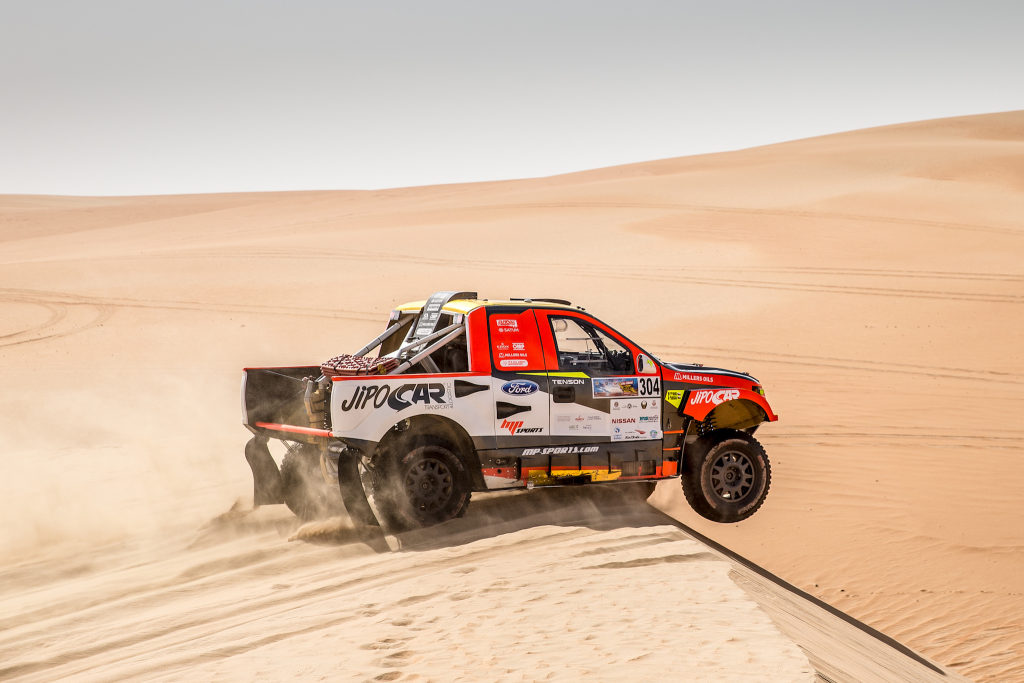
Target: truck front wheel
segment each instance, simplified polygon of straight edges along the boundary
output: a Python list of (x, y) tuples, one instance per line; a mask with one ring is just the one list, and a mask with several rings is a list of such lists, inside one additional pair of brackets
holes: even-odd
[(691, 506), (697, 513), (711, 521), (729, 523), (741, 521), (753, 515), (763, 503), (769, 490), (771, 475), (769, 460), (762, 446), (753, 436), (737, 430), (721, 429), (712, 432), (693, 444), (693, 450), (687, 454), (687, 463), (681, 478), (684, 495)]

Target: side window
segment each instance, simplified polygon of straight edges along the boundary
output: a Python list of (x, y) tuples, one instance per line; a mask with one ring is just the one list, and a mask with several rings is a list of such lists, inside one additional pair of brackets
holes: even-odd
[(377, 355), (382, 357), (398, 350), (407, 336), (413, 322), (416, 318), (416, 314), (406, 313), (402, 313), (398, 321), (393, 322), (389, 327), (396, 325), (401, 326), (399, 330), (386, 339), (379, 350)]
[(591, 324), (569, 317), (550, 317), (550, 321), (557, 351), (560, 371), (584, 372), (593, 375), (633, 374), (633, 361), (632, 354), (618, 342)]
[[(436, 351), (430, 356), (441, 373), (457, 373), (468, 372), (469, 368), (468, 361), (467, 336), (463, 334)], [(442, 314), (439, 321), (438, 328), (440, 330), (453, 324), (454, 320), (450, 314)]]
[(518, 313), (493, 312), (489, 314), (489, 326), (493, 364), (496, 369), (507, 372), (546, 371), (536, 318), (531, 310)]

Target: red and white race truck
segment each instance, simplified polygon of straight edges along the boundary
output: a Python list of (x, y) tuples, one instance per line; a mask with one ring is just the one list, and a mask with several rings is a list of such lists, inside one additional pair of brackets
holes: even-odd
[[(285, 503), (302, 518), (332, 514), (343, 506), (355, 521), (399, 530), (439, 523), (463, 515), (473, 492), (556, 486), (625, 483), (679, 477), (688, 503), (701, 515), (716, 522), (736, 522), (751, 516), (763, 503), (770, 485), (770, 462), (753, 433), (763, 422), (777, 420), (758, 381), (747, 374), (697, 365), (665, 363), (581, 308), (557, 299), (485, 300), (470, 292), (438, 292), (426, 300), (397, 306), (382, 334), (355, 353), (316, 366), (245, 369), (242, 389), (244, 424), (254, 435), (244, 449), (255, 478), (255, 505)], [(280, 467), (267, 446), (271, 438), (284, 442)]]

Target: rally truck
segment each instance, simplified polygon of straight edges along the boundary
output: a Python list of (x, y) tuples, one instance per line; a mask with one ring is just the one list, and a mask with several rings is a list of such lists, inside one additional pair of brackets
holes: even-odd
[(338, 356), (320, 365), (245, 369), (242, 387), (244, 425), (253, 434), (244, 451), (254, 476), (254, 505), (285, 503), (302, 519), (346, 512), (355, 522), (397, 531), (437, 524), (464, 515), (473, 492), (648, 482), (679, 477), (687, 501), (698, 514), (714, 522), (731, 523), (749, 518), (762, 504), (770, 487), (770, 466), (765, 451), (753, 435), (762, 423), (777, 420), (758, 381), (748, 374), (700, 365), (665, 363), (584, 309), (564, 300), (544, 298), (487, 300), (472, 292), (445, 291), (393, 309), (383, 332), (356, 352)]

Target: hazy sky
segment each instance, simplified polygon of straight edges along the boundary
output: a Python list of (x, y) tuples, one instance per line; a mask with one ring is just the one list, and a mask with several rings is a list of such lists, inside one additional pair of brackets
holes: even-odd
[(296, 189), (369, 188), (530, 176), (736, 148), (862, 127), (952, 115), (1024, 109), (1024, 1), (990, 2), (673, 1), (409, 2), (154, 0), (0, 0), (0, 193), (127, 194)]

